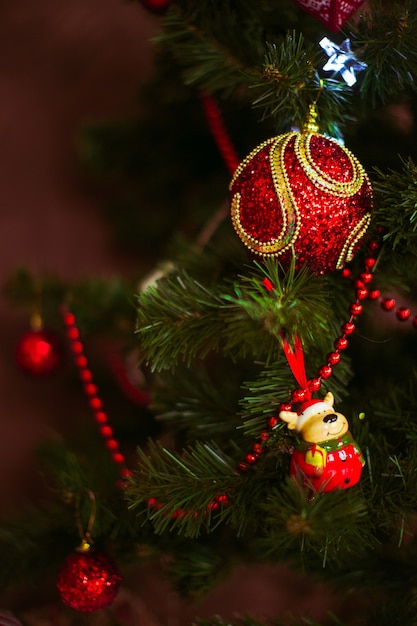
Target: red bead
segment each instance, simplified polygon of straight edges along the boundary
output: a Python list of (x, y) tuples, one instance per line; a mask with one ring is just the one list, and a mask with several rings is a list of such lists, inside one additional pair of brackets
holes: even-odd
[(278, 408), (278, 413), (282, 411), (291, 411), (292, 409), (292, 404), (290, 403), (280, 403), (279, 407)]
[(294, 390), (291, 394), (291, 398), (292, 402), (297, 403), (303, 402), (307, 399), (308, 395), (307, 391), (299, 388), (299, 389)]
[(75, 323), (75, 316), (71, 313), (66, 313), (64, 316), (64, 321), (65, 325), (69, 326), (73, 326)]
[(216, 500), (220, 503), (223, 504), (227, 504), (229, 503), (229, 499), (228, 495), (224, 494), (223, 494), (216, 496)]
[(72, 340), (74, 340), (78, 339), (79, 335), (79, 332), (77, 328), (75, 327), (70, 327), (67, 332), (68, 337)]
[(321, 387), (321, 382), (320, 378), (312, 378), (307, 381), (307, 385), (310, 392), (318, 392)]
[(369, 299), (374, 300), (378, 299), (380, 296), (380, 290), (376, 289), (372, 289), (374, 290), (370, 290), (368, 294)]
[(102, 402), (100, 398), (94, 397), (90, 399), (89, 404), (91, 408), (95, 411), (97, 411), (101, 409), (102, 407)]
[(121, 577), (115, 564), (105, 555), (90, 549), (86, 551), (78, 551), (70, 554), (64, 562), (59, 572), (57, 585), (62, 601), (68, 606), (78, 611), (87, 613), (100, 610), (112, 603), (117, 593), (121, 581)]
[(379, 249), (379, 245), (378, 242), (374, 241), (370, 244), (369, 248), (373, 253)]
[(342, 277), (345, 278), (349, 278), (351, 275), (351, 270), (348, 268), (343, 268), (341, 272)]
[(88, 363), (86, 357), (83, 355), (78, 355), (75, 360), (76, 364), (79, 369), (82, 369), (86, 368)]
[(372, 269), (375, 265), (376, 261), (374, 258), (370, 257), (369, 257), (367, 258), (366, 258), (364, 263), (367, 270)]
[(106, 425), (100, 428), (101, 435), (104, 437), (108, 438), (112, 436), (113, 432), (112, 428), (110, 426)]
[(156, 506), (157, 504), (157, 499), (153, 497), (148, 500), (148, 506), (152, 508)]
[(330, 365), (335, 365), (339, 363), (340, 362), (341, 356), (338, 352), (332, 352), (327, 355), (327, 360)]
[(347, 348), (348, 344), (348, 340), (344, 337), (339, 337), (334, 341), (334, 345), (337, 350), (344, 350)]
[(362, 312), (363, 308), (361, 304), (357, 303), (352, 303), (350, 307), (350, 312), (353, 316), (357, 316), (358, 315)]
[(93, 377), (91, 371), (87, 369), (85, 369), (80, 372), (80, 377), (82, 381), (86, 383), (91, 382)]
[(61, 363), (62, 357), (59, 341), (55, 336), (47, 332), (40, 330), (30, 330), (23, 334), (16, 346), (15, 355), (17, 363), (22, 370), (34, 376), (41, 376), (49, 374), (57, 370)]
[(96, 396), (98, 391), (98, 387), (94, 384), (92, 383), (88, 383), (84, 385), (84, 387), (85, 393), (89, 396)]
[(354, 284), (356, 288), (361, 288), (365, 287), (365, 285), (363, 281), (358, 279), (357, 279)]
[(182, 509), (177, 509), (172, 515), (172, 519), (175, 519), (183, 517), (185, 514), (184, 510)]
[(268, 423), (269, 427), (272, 429), (279, 423), (279, 419), (276, 417), (273, 416), (269, 418)]
[(369, 272), (365, 272), (360, 275), (362, 280), (365, 284), (367, 284), (372, 281), (373, 277), (373, 274)]
[(395, 300), (392, 298), (384, 298), (381, 303), (381, 307), (385, 310), (388, 311), (392, 310), (395, 306)]
[(332, 367), (329, 365), (323, 365), (319, 370), (320, 376), (325, 379), (329, 378), (332, 374)]
[(250, 464), (254, 464), (258, 459), (258, 455), (256, 454), (249, 454), (251, 453), (247, 454), (245, 458), (246, 462)]
[(248, 465), (246, 463), (242, 462), (241, 461), (238, 465), (238, 469), (242, 472), (246, 472), (248, 469)]
[(262, 433), (261, 431), (260, 437), (261, 441), (267, 441), (269, 439), (270, 435), (267, 431), (263, 431)]
[(253, 452), (258, 455), (262, 453), (263, 452), (263, 448), (261, 444), (257, 443), (254, 443), (252, 447)]
[(112, 458), (114, 462), (115, 463), (120, 465), (124, 463), (125, 461), (125, 459), (123, 455), (119, 452), (112, 454)]
[(405, 321), (410, 317), (411, 313), (410, 309), (409, 309), (405, 307), (401, 307), (397, 309), (396, 314), (397, 318), (401, 321)]
[(268, 291), (270, 291), (274, 290), (274, 287), (272, 283), (269, 278), (265, 277), (262, 282), (263, 282), (263, 284)]
[(133, 472), (126, 468), (122, 468), (120, 471), (120, 475), (124, 478), (128, 478), (133, 476)]
[(71, 346), (72, 351), (74, 354), (81, 355), (83, 352), (83, 345), (80, 341), (76, 340), (78, 341), (74, 341)]
[(360, 300), (365, 299), (368, 295), (368, 291), (366, 288), (362, 287), (356, 290), (356, 297)]
[(108, 439), (106, 442), (106, 447), (110, 450), (118, 450), (118, 442), (114, 439)]
[(342, 332), (347, 335), (348, 335), (352, 334), (355, 330), (355, 326), (354, 324), (350, 322), (347, 322), (342, 325)]
[(96, 411), (94, 416), (96, 421), (101, 424), (105, 424), (107, 421), (108, 417), (106, 413), (98, 410), (99, 411)]

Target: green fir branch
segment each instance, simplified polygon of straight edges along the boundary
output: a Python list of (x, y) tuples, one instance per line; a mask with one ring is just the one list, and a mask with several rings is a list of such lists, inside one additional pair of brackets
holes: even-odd
[(261, 92), (253, 101), (254, 109), (261, 109), (262, 119), (270, 117), (279, 118), (281, 127), (284, 119), (288, 129), (296, 125), (302, 127), (307, 118), (310, 104), (317, 101), (319, 117), (318, 121), (322, 132), (334, 133), (337, 127), (346, 122), (346, 111), (350, 98), (350, 91), (342, 81), (320, 78), (318, 68), (321, 64), (322, 54), (317, 44), (306, 44), (304, 37), (294, 31), (287, 34), (283, 40), (275, 43), (266, 42), (263, 66), (258, 81), (255, 75), (251, 76), (249, 87), (255, 91)]
[(266, 516), (265, 527), (265, 537), (259, 540), (260, 550), (270, 556), (281, 559), (286, 558), (297, 563), (320, 569), (328, 566), (335, 569), (343, 568), (354, 558), (358, 558), (377, 545), (373, 535), (374, 525), (369, 515), (366, 501), (360, 489), (339, 490), (323, 494), (317, 494), (312, 498), (308, 490), (298, 485), (292, 480), (288, 479), (287, 483), (279, 490), (272, 487), (264, 507)]
[[(203, 528), (207, 531), (214, 530), (223, 517), (223, 507), (213, 508), (212, 504), (218, 496), (224, 496), (238, 476), (235, 469), (235, 463), (214, 444), (196, 442), (194, 446), (185, 448), (180, 456), (156, 443), (150, 442), (148, 452), (138, 450), (139, 463), (127, 492), (130, 510), (138, 510), (141, 517), (145, 516), (153, 525), (156, 533), (160, 534), (166, 531), (176, 530), (178, 534), (193, 538), (199, 536)], [(147, 504), (154, 501), (153, 507)]]
[[(211, 352), (221, 349), (225, 355), (234, 360), (254, 355), (257, 360), (270, 361), (280, 349), (278, 340), (283, 329), (291, 339), (297, 332), (305, 342), (314, 341), (314, 337), (327, 334), (332, 314), (328, 306), (324, 281), (317, 277), (313, 279), (307, 270), (295, 271), (293, 262), (288, 271), (282, 275), (282, 269), (275, 261), (267, 260), (264, 267), (256, 264), (249, 275), (237, 278), (235, 283), (229, 281), (208, 288), (194, 279), (184, 271), (168, 276), (138, 295), (138, 313), (137, 332), (144, 358), (154, 370), (175, 369), (177, 360), (190, 365), (194, 358), (204, 358)], [(264, 277), (271, 281), (274, 289), (268, 290), (263, 284)]]
[[(197, 367), (185, 368), (179, 367), (173, 375), (167, 372), (157, 378), (152, 405), (157, 420), (162, 422), (169, 430), (184, 438), (185, 442), (192, 442), (198, 440), (209, 440), (215, 438), (220, 438), (226, 441), (236, 437), (236, 427), (241, 423), (238, 414), (238, 403), (241, 392), (241, 381), (233, 363), (228, 360), (216, 359), (215, 366), (209, 369), (202, 364)], [(172, 388), (176, 389), (175, 398), (172, 397)]]
[(367, 68), (360, 80), (360, 89), (362, 97), (369, 99), (373, 105), (386, 102), (408, 91), (416, 91), (417, 61), (417, 8), (413, 0), (387, 2), (383, 3), (379, 0), (373, 0), (371, 7), (371, 15), (363, 14), (358, 26), (357, 33), (353, 34), (355, 46), (362, 49), (361, 60), (367, 64)]
[(382, 229), (384, 241), (394, 250), (408, 256), (417, 254), (416, 248), (417, 234), (417, 166), (410, 157), (408, 160), (401, 159), (402, 169), (397, 171), (391, 169), (386, 173), (376, 169), (378, 177), (373, 184), (377, 197), (378, 202), (376, 212), (378, 223)]

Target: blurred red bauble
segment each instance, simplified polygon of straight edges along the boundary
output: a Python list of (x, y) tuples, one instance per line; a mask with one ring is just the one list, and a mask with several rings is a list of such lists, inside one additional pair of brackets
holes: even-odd
[(163, 14), (168, 8), (172, 1), (173, 0), (139, 0), (140, 4), (149, 11), (155, 14)]
[(121, 577), (117, 568), (109, 557), (92, 549), (84, 551), (76, 551), (68, 556), (61, 567), (58, 577), (57, 586), (64, 604), (80, 612), (94, 612), (109, 606), (115, 598), (121, 581)]
[(296, 4), (326, 25), (331, 30), (335, 32), (339, 31), (345, 23), (362, 4), (364, 4), (364, 0), (295, 0)]
[(305, 264), (317, 274), (332, 270), (340, 269), (351, 260), (370, 223), (372, 203), (372, 190), (367, 176), (363, 168), (351, 152), (333, 140), (314, 132), (303, 131), (284, 134), (267, 140), (250, 153), (237, 168), (230, 185), (232, 222), (237, 233), (245, 245), (254, 253), (263, 257), (277, 257), (284, 268), (288, 267), (294, 251), (297, 269)]
[(56, 336), (51, 333), (41, 330), (30, 330), (25, 332), (18, 342), (15, 353), (17, 363), (22, 370), (29, 373), (34, 376), (39, 376), (51, 373), (57, 369), (61, 361), (62, 356), (60, 343)]

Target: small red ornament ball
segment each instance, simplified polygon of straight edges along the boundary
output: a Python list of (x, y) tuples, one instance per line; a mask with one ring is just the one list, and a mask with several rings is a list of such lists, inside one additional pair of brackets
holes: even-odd
[(363, 168), (351, 152), (333, 140), (315, 132), (303, 131), (284, 134), (265, 141), (247, 156), (237, 168), (230, 185), (231, 197), (231, 215), (234, 228), (245, 245), (255, 254), (263, 257), (276, 256), (284, 268), (288, 268), (293, 250), (298, 268), (305, 264), (317, 274), (341, 268), (351, 260), (370, 223), (372, 203), (371, 185)]
[(172, 1), (173, 0), (139, 0), (141, 5), (146, 9), (152, 13), (159, 15), (165, 13)]
[(15, 354), (17, 363), (22, 370), (29, 373), (34, 376), (39, 376), (51, 373), (57, 369), (61, 361), (61, 347), (59, 341), (56, 336), (51, 333), (41, 330), (29, 330), (23, 334), (17, 344)]
[(80, 612), (94, 612), (109, 606), (115, 598), (121, 581), (121, 577), (117, 568), (111, 559), (102, 553), (90, 549), (86, 551), (76, 551), (68, 556), (61, 567), (58, 577), (57, 585), (62, 601), (68, 606)]

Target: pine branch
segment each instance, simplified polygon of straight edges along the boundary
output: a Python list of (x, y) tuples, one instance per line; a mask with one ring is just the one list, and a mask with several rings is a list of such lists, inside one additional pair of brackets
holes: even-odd
[[(182, 361), (189, 365), (195, 357), (203, 358), (213, 351), (221, 350), (225, 355), (233, 360), (254, 355), (257, 360), (271, 361), (279, 350), (279, 335), (282, 330), (287, 331), (290, 338), (298, 333), (305, 342), (313, 341), (315, 335), (325, 335), (328, 331), (328, 320), (331, 316), (324, 291), (325, 283), (319, 278), (313, 279), (307, 270), (295, 273), (293, 264), (288, 272), (281, 275), (279, 265), (274, 261), (267, 261), (264, 268), (256, 264), (249, 276), (241, 276), (236, 284), (224, 282), (216, 286), (206, 287), (183, 271), (167, 276), (138, 296), (138, 316), (137, 331), (144, 357), (154, 370), (175, 369), (176, 361)], [(273, 289), (268, 291), (263, 284), (264, 277), (272, 283)]]
[[(164, 29), (157, 41), (172, 55), (183, 70), (184, 83), (210, 93), (221, 94), (224, 98), (238, 93), (241, 100), (245, 88), (247, 100), (252, 99), (254, 108), (260, 112), (261, 119), (272, 117), (288, 130), (295, 124), (301, 126), (307, 116), (309, 105), (320, 97), (319, 108), (319, 119), (323, 132), (336, 132), (337, 126), (346, 123), (350, 92), (345, 83), (330, 79), (321, 79), (317, 68), (322, 65), (323, 53), (317, 44), (307, 44), (303, 36), (294, 31), (274, 40), (268, 40), (264, 27), (257, 28), (253, 25), (240, 32), (247, 40), (246, 46), (240, 37), (238, 48), (234, 49), (229, 37), (221, 40), (222, 29), (213, 28), (220, 16), (222, 24), (227, 21), (222, 9), (217, 15), (211, 13), (212, 21), (204, 20), (204, 29), (189, 22), (191, 17), (174, 10), (170, 11), (164, 21)], [(238, 58), (237, 50), (244, 54), (244, 58)]]
[[(158, 421), (162, 421), (169, 430), (182, 437), (187, 444), (197, 440), (209, 440), (213, 438), (220, 438), (225, 441), (236, 437), (236, 427), (241, 423), (238, 415), (238, 401), (241, 394), (241, 381), (233, 363), (216, 358), (215, 367), (208, 369), (202, 365), (187, 369), (179, 367), (173, 376), (166, 372), (158, 377), (152, 407)], [(172, 397), (172, 388), (176, 389), (175, 398)]]
[(393, 251), (399, 251), (407, 256), (416, 255), (417, 221), (417, 167), (410, 157), (408, 160), (401, 159), (402, 171), (389, 170), (387, 174), (377, 169), (378, 178), (374, 181), (374, 188), (378, 196), (378, 205), (376, 211), (377, 220), (383, 231), (383, 238)]
[(370, 100), (373, 105), (386, 102), (409, 90), (416, 92), (417, 58), (417, 9), (413, 0), (385, 3), (376, 0), (372, 4), (372, 12), (371, 17), (364, 15), (359, 23), (357, 34), (353, 34), (355, 45), (363, 51), (361, 58), (368, 66), (360, 82), (360, 90), (363, 97)]
[[(208, 531), (212, 531), (223, 516), (223, 508), (218, 497), (223, 496), (237, 477), (234, 461), (228, 457), (214, 444), (197, 442), (193, 447), (189, 446), (179, 456), (156, 443), (151, 442), (148, 453), (138, 449), (139, 464), (127, 492), (130, 509), (139, 509), (139, 515), (144, 516), (152, 522), (156, 533), (160, 534), (168, 530), (174, 530), (187, 537), (197, 537), (203, 528)], [(213, 502), (217, 502), (219, 506), (213, 507)]]
[(355, 558), (364, 554), (376, 545), (373, 522), (369, 516), (366, 500), (360, 490), (356, 489), (335, 491), (327, 494), (316, 494), (314, 498), (310, 498), (308, 491), (296, 485), (293, 480), (288, 480), (286, 485), (282, 486), (280, 490), (272, 488), (264, 506), (266, 514), (265, 527), (265, 537), (259, 540), (260, 550), (265, 553), (278, 558), (289, 558), (294, 562), (307, 564), (315, 569), (319, 569), (327, 565), (333, 569), (343, 569)]

